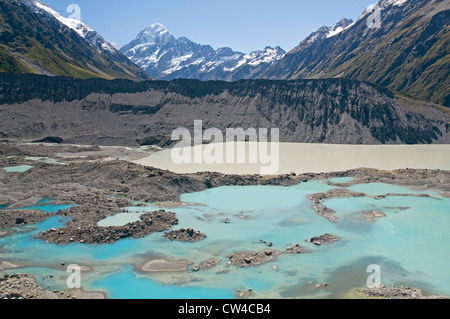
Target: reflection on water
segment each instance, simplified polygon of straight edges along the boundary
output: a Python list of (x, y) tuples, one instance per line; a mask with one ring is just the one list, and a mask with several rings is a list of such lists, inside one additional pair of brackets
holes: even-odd
[[(329, 199), (323, 203), (336, 211), (337, 223), (332, 223), (317, 214), (308, 198), (309, 194), (327, 191), (333, 187), (315, 180), (290, 187), (269, 186), (223, 187), (180, 196), (182, 201), (201, 205), (189, 205), (172, 209), (180, 220), (176, 228), (193, 228), (207, 234), (207, 239), (194, 243), (172, 242), (157, 233), (138, 239), (127, 239), (108, 245), (94, 245), (74, 244), (61, 247), (33, 238), (39, 231), (60, 227), (67, 221), (57, 216), (39, 224), (16, 230), (11, 236), (0, 239), (3, 260), (18, 261), (33, 268), (25, 269), (42, 277), (43, 273), (55, 272), (53, 287), (64, 285), (65, 274), (61, 268), (61, 261), (90, 267), (83, 273), (82, 284), (84, 289), (105, 291), (110, 298), (234, 298), (237, 290), (252, 290), (252, 297), (289, 298), (346, 298), (353, 288), (364, 286), (368, 275), (366, 271), (368, 264), (379, 264), (382, 271), (382, 283), (388, 285), (406, 283), (435, 293), (450, 294), (450, 255), (446, 253), (450, 243), (450, 237), (447, 226), (450, 222), (448, 210), (450, 199), (439, 197), (436, 193), (434, 198), (394, 196), (378, 199), (364, 197)], [(172, 260), (189, 260), (194, 265), (211, 258), (221, 260), (219, 265), (211, 269), (202, 269), (198, 272), (187, 271), (176, 273), (144, 273), (139, 267), (156, 256)], [(227, 254), (241, 250), (262, 251), (270, 241), (272, 248), (282, 252), (275, 261), (257, 267), (239, 268), (227, 264)], [(411, 190), (401, 187), (375, 184), (353, 186), (354, 190), (377, 194), (394, 193), (413, 194)], [(137, 218), (143, 213), (157, 206), (128, 208), (128, 213), (109, 217), (102, 222), (109, 226)], [(304, 240), (325, 233), (336, 234), (342, 239), (331, 245), (316, 246)], [(378, 210), (387, 215), (372, 222), (363, 218), (362, 211)], [(286, 248), (298, 243), (308, 251), (302, 254), (286, 254)], [(326, 287), (315, 288), (316, 283), (328, 283)], [(37, 206), (47, 209), (44, 201)]]

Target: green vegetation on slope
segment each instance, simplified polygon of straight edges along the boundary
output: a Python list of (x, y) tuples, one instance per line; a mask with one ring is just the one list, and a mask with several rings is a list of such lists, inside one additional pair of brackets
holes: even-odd
[(70, 29), (60, 30), (60, 26), (55, 23), (45, 21), (27, 7), (15, 1), (0, 0), (0, 72), (19, 73), (34, 73), (49, 74), (82, 78), (90, 78), (95, 77), (107, 79), (122, 78), (137, 80), (143, 79), (138, 75), (134, 74), (115, 61), (99, 52)]
[(450, 93), (448, 88), (450, 69), (450, 2), (434, 0), (416, 0), (405, 2), (401, 7), (383, 1), (382, 22), (381, 28), (368, 28), (367, 21), (369, 14), (360, 19), (347, 30), (329, 38), (324, 37), (317, 41), (303, 42), (265, 73), (261, 78), (276, 79), (301, 79), (342, 77), (374, 83), (421, 100), (428, 101), (450, 107)]

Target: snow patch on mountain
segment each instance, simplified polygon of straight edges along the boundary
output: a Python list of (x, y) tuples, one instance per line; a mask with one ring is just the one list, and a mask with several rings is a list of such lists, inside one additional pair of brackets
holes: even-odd
[(329, 38), (335, 36), (348, 29), (352, 27), (355, 23), (353, 20), (349, 19), (342, 19), (342, 20), (338, 22), (334, 28), (332, 28), (326, 36), (326, 38)]
[(341, 27), (338, 28), (334, 29), (329, 32), (326, 37), (328, 37), (326, 38), (332, 37), (340, 33), (345, 29)]
[(368, 6), (359, 17), (356, 21), (358, 21), (362, 19), (368, 15), (373, 13), (374, 9), (378, 6), (379, 8), (384, 9), (392, 5), (395, 6), (399, 7), (404, 5), (410, 0), (381, 0)]
[(381, 5), (382, 4), (385, 6), (393, 5), (396, 6), (402, 6), (409, 0), (383, 0), (385, 1), (381, 1)]
[(36, 7), (45, 11), (50, 14), (54, 17), (59, 21), (65, 25), (78, 33), (81, 37), (85, 38), (86, 34), (89, 32), (95, 31), (87, 25), (75, 19), (71, 19), (63, 17), (63, 16), (51, 8), (44, 4), (38, 1), (34, 1), (34, 3)]
[(38, 0), (21, 0), (21, 2), (28, 6), (32, 10), (36, 13), (41, 15), (45, 14), (46, 17), (56, 19), (62, 25), (67, 27), (71, 29), (76, 32), (79, 36), (86, 40), (90, 45), (97, 49), (101, 53), (109, 55), (111, 57), (117, 57), (120, 53), (113, 45), (104, 40), (102, 36), (96, 32), (96, 31), (86, 24), (78, 20), (64, 17), (59, 13), (44, 3)]

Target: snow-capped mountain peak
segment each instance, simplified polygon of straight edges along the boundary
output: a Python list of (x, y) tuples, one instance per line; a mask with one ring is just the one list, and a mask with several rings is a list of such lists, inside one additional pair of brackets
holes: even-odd
[(155, 23), (140, 32), (133, 41), (121, 48), (121, 52), (142, 68), (154, 78), (168, 80), (179, 78), (191, 78), (203, 80), (235, 80), (252, 77), (260, 73), (285, 56), (286, 52), (279, 47), (275, 48), (268, 47), (260, 51), (255, 51), (248, 54), (233, 51), (231, 48), (225, 47), (214, 50), (210, 45), (201, 45), (192, 41), (185, 37), (175, 38), (162, 23)]
[(158, 39), (168, 38), (172, 38), (172, 36), (169, 32), (165, 27), (165, 26), (159, 23), (155, 23), (141, 31), (135, 39), (135, 41), (141, 43), (141, 44), (146, 43), (157, 43)]
[(46, 19), (56, 19), (62, 25), (67, 27), (75, 31), (79, 36), (83, 38), (100, 52), (110, 54), (117, 55), (119, 52), (109, 43), (102, 38), (96, 31), (86, 24), (78, 20), (64, 17), (59, 13), (54, 10), (46, 4), (38, 0), (19, 0), (23, 3), (29, 7), (33, 11), (37, 13), (42, 15), (46, 15)]
[(359, 17), (356, 21), (358, 21), (364, 18), (368, 15), (373, 13), (374, 9), (377, 7), (381, 9), (385, 9), (389, 7), (390, 6), (400, 7), (406, 4), (409, 0), (379, 0), (379, 1), (372, 4), (367, 7)]
[(161, 35), (169, 32), (166, 27), (162, 24), (158, 22), (155, 23), (143, 30), (146, 32), (152, 33), (154, 34)]
[(110, 59), (110, 65), (116, 68), (125, 70), (127, 74), (140, 74), (139, 79), (146, 79), (150, 77), (124, 55), (113, 45), (109, 43), (98, 33), (92, 28), (86, 24), (76, 19), (67, 18), (62, 15), (43, 2), (38, 0), (14, 0), (26, 6), (32, 11), (40, 16), (41, 19), (50, 24), (57, 27), (62, 33), (71, 32), (75, 32), (85, 41), (87, 45), (95, 49), (96, 51)]
[(389, 6), (390, 5), (399, 6), (403, 6), (409, 0), (382, 0), (378, 3), (381, 5), (385, 7)]
[(354, 21), (353, 20), (344, 18), (335, 25), (335, 27), (330, 30), (326, 37), (329, 38), (334, 36), (340, 33), (354, 25)]
[(295, 52), (301, 48), (301, 47), (313, 45), (313, 44), (326, 38), (330, 38), (335, 36), (340, 33), (352, 27), (355, 23), (353, 20), (344, 18), (337, 23), (334, 27), (324, 26), (320, 28), (316, 31), (312, 33), (305, 39), (295, 48), (290, 52)]
[(42, 11), (45, 11), (66, 26), (77, 32), (80, 36), (84, 38), (88, 32), (93, 32), (94, 30), (90, 27), (82, 22), (75, 19), (67, 18), (63, 16), (44, 3), (40, 1), (36, 0), (22, 0), (22, 2), (26, 4), (36, 12), (38, 13), (42, 13)]

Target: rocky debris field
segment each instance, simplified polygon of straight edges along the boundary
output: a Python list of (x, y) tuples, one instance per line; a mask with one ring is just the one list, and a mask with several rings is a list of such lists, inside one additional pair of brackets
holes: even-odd
[[(208, 172), (185, 174), (177, 174), (169, 171), (143, 166), (129, 162), (112, 160), (104, 161), (101, 156), (92, 160), (78, 161), (64, 165), (39, 162), (34, 162), (33, 168), (24, 173), (7, 173), (0, 170), (0, 176), (2, 180), (0, 187), (1, 205), (6, 204), (10, 205), (32, 197), (41, 198), (45, 197), (57, 200), (71, 200), (79, 204), (80, 196), (96, 194), (102, 196), (110, 195), (116, 198), (146, 202), (179, 202), (181, 194), (200, 191), (221, 186), (242, 185), (242, 186), (263, 185), (291, 186), (304, 182), (314, 180), (326, 180), (336, 177), (353, 177), (353, 181), (343, 184), (334, 184), (340, 187), (347, 187), (363, 183), (385, 183), (406, 186), (419, 190), (434, 190), (441, 192), (443, 196), (450, 194), (450, 172), (438, 170), (421, 170), (408, 169), (392, 171), (383, 171), (372, 169), (360, 169), (343, 172), (323, 173), (313, 173), (297, 175), (295, 173), (275, 176), (247, 175), (234, 175)], [(9, 144), (0, 144), (0, 163), (1, 167), (30, 164), (25, 158), (26, 156), (43, 157), (54, 157), (61, 151), (68, 151), (68, 146), (63, 145), (53, 146)], [(329, 192), (310, 195), (310, 198), (316, 205), (329, 198), (356, 196), (357, 193), (349, 191), (344, 188), (337, 188)], [(361, 192), (358, 196), (368, 196)]]
[(49, 218), (55, 214), (51, 213), (47, 213), (34, 209), (30, 210), (16, 210), (2, 211), (0, 214), (0, 229), (3, 229), (12, 227), (23, 226), (29, 224), (34, 224), (45, 220)]
[(274, 250), (265, 250), (259, 252), (245, 251), (241, 251), (237, 252), (227, 255), (227, 258), (229, 258), (228, 264), (237, 266), (241, 267), (245, 267), (256, 266), (275, 260), (277, 255), (280, 254)]
[(62, 245), (76, 242), (90, 244), (109, 244), (125, 238), (135, 238), (144, 237), (155, 232), (161, 232), (170, 228), (179, 222), (174, 213), (164, 211), (164, 209), (159, 211), (146, 213), (140, 216), (140, 221), (129, 223), (123, 226), (119, 226), (101, 227), (96, 225), (88, 224), (71, 223), (64, 227), (57, 230), (53, 228), (39, 234), (39, 238), (57, 244)]
[(34, 275), (27, 273), (17, 273), (15, 274), (4, 274), (0, 279), (0, 299), (38, 299), (42, 300), (45, 299), (105, 299), (105, 295), (100, 292), (86, 292), (80, 289), (70, 289), (66, 291), (61, 291), (55, 290), (51, 291), (43, 288), (37, 283)]
[[(335, 188), (323, 193), (316, 193), (308, 195), (308, 198), (312, 201), (314, 205), (313, 207), (318, 214), (326, 218), (331, 222), (338, 222), (335, 213), (337, 212), (323, 204), (324, 201), (333, 198), (367, 197), (370, 197), (379, 200), (390, 196), (399, 197), (406, 197), (410, 196), (421, 197), (430, 197), (430, 194), (420, 193), (402, 194), (390, 193), (379, 195), (371, 195), (359, 192), (355, 192), (345, 188), (339, 188)], [(375, 218), (385, 217), (385, 213), (378, 211), (364, 211), (361, 216), (369, 221), (374, 221)], [(362, 182), (360, 179), (356, 182), (350, 182), (345, 184), (345, 187), (348, 187)], [(449, 186), (447, 185), (442, 185), (446, 191), (441, 195), (446, 196)], [(327, 182), (329, 184), (333, 186), (343, 187), (344, 185), (335, 183)], [(367, 183), (373, 182), (368, 177)], [(427, 183), (424, 187), (428, 188)], [(387, 183), (387, 180), (382, 182)], [(401, 184), (401, 185), (408, 186), (408, 185)], [(391, 179), (394, 179), (393, 175)]]
[(383, 285), (381, 287), (360, 289), (359, 292), (361, 292), (368, 297), (374, 298), (395, 299), (448, 299), (450, 298), (445, 296), (431, 295), (427, 295), (420, 289), (407, 286), (403, 285), (399, 287), (387, 287)]
[(212, 258), (201, 262), (200, 265), (201, 268), (206, 269), (214, 268), (215, 267), (221, 263), (221, 261), (220, 259), (216, 259)]
[[(410, 169), (391, 171), (382, 171), (371, 169), (360, 169), (342, 172), (295, 175), (295, 173), (277, 176), (245, 175), (233, 175), (210, 172), (187, 174), (178, 174), (150, 167), (144, 167), (130, 162), (117, 160), (104, 160), (103, 156), (69, 162), (65, 165), (36, 161), (30, 170), (23, 173), (8, 173), (0, 169), (0, 205), (2, 209), (0, 216), (0, 233), (4, 230), (10, 231), (11, 227), (36, 223), (56, 214), (20, 210), (16, 208), (34, 205), (43, 198), (50, 198), (54, 202), (68, 203), (76, 206), (57, 212), (57, 216), (65, 217), (69, 220), (63, 227), (46, 231), (37, 235), (38, 238), (61, 245), (73, 243), (98, 244), (112, 243), (124, 238), (138, 238), (154, 232), (166, 232), (165, 237), (172, 240), (194, 241), (204, 239), (204, 234), (191, 229), (169, 231), (178, 221), (174, 213), (164, 211), (148, 212), (142, 215), (139, 221), (118, 227), (100, 227), (97, 223), (106, 217), (125, 212), (125, 208), (139, 203), (180, 202), (180, 194), (196, 192), (220, 186), (234, 186), (267, 185), (290, 186), (313, 180), (332, 184), (327, 180), (337, 177), (354, 177), (350, 182), (333, 184), (338, 189), (325, 193), (311, 194), (310, 199), (313, 206), (324, 205), (318, 210), (333, 215), (322, 202), (329, 198), (360, 196), (369, 196), (365, 194), (347, 191), (343, 187), (368, 183), (383, 183), (405, 186), (421, 191), (432, 190), (450, 198), (450, 171)], [(73, 147), (61, 145), (56, 146), (32, 145), (0, 144), (0, 167), (30, 164), (26, 156), (53, 157), (59, 152)], [(304, 248), (297, 244), (283, 251), (265, 250), (259, 252), (243, 251), (228, 255), (228, 266), (248, 267), (260, 265), (275, 260), (278, 254), (287, 253), (297, 254), (304, 252)], [(19, 277), (5, 278), (2, 282), (4, 297), (27, 298), (37, 298), (42, 295), (31, 283), (30, 279), (20, 275)], [(340, 238), (336, 235), (326, 234), (321, 236), (310, 238), (311, 243), (323, 245), (334, 242)], [(217, 261), (198, 264), (199, 268), (212, 268)], [(17, 292), (15, 286), (28, 287), (29, 294)], [(365, 217), (371, 218), (382, 217), (377, 213), (373, 212)], [(88, 147), (83, 151), (94, 152), (98, 149)], [(404, 194), (401, 196), (423, 196), (415, 194)], [(261, 242), (270, 247), (272, 243)], [(24, 284), (13, 284), (16, 280)], [(386, 290), (380, 293), (387, 294)]]
[(340, 239), (338, 236), (330, 234), (325, 234), (315, 237), (310, 237), (312, 238), (305, 240), (312, 243), (318, 246), (323, 245), (327, 245), (335, 242), (339, 240)]
[(315, 204), (320, 204), (324, 201), (331, 198), (338, 198), (359, 197), (364, 197), (369, 196), (364, 193), (351, 191), (345, 188), (334, 188), (325, 193), (317, 193), (309, 195), (310, 200)]
[(36, 283), (34, 275), (24, 273), (26, 274), (14, 274), (10, 275), (6, 274), (0, 280), (0, 299), (63, 299), (72, 298), (72, 296), (63, 292), (52, 292), (45, 289)]
[(364, 218), (371, 222), (375, 221), (376, 217), (377, 218), (387, 217), (385, 216), (387, 215), (380, 211), (376, 211), (377, 210), (373, 211), (369, 211), (363, 212), (363, 214)]
[(336, 211), (320, 203), (321, 204), (314, 205), (313, 207), (316, 212), (320, 215), (326, 218), (331, 222), (333, 222), (333, 223), (337, 221), (335, 215)]
[(217, 266), (221, 263), (221, 260), (219, 259), (214, 259), (213, 258), (203, 261), (199, 264), (194, 264), (191, 269), (193, 272), (197, 272), (201, 270), (202, 269), (209, 269), (213, 268)]
[(193, 242), (202, 240), (206, 238), (206, 235), (205, 235), (199, 231), (195, 231), (194, 229), (190, 228), (186, 229), (182, 228), (178, 230), (174, 230), (164, 233), (163, 236), (173, 241)]
[(306, 252), (305, 251), (305, 249), (301, 246), (298, 244), (296, 244), (292, 246), (287, 248), (286, 250), (290, 253), (294, 254), (298, 254)]

